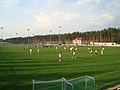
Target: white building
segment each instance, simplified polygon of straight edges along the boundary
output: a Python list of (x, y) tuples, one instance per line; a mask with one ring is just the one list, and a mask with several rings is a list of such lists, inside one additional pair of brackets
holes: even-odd
[(117, 44), (114, 42), (92, 42), (94, 41), (90, 42), (90, 45), (97, 45), (100, 46), (98, 45), (102, 46), (100, 45), (107, 46), (112, 46)]
[(81, 38), (77, 37), (79, 38), (75, 38), (73, 41), (73, 44), (76, 45), (85, 45), (89, 44), (89, 40), (88, 40), (85, 38), (79, 37)]

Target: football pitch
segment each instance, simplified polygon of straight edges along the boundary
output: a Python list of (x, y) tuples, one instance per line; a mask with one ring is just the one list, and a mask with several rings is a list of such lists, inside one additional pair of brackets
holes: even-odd
[[(72, 54), (69, 49), (71, 47), (67, 47), (66, 51), (62, 50), (64, 46), (58, 48), (58, 51), (56, 51), (55, 46), (48, 48), (40, 48), (40, 52), (38, 54), (37, 52), (37, 48), (34, 46), (29, 46), (27, 49), (26, 46), (18, 45), (14, 45), (12, 46), (0, 46), (0, 90), (32, 90), (32, 81), (33, 79), (38, 80), (52, 80), (59, 79), (63, 77), (67, 78), (65, 79), (70, 79), (79, 77), (87, 75), (91, 76), (96, 79), (95, 80), (96, 84), (95, 89), (98, 90), (103, 90), (108, 87), (120, 84), (120, 47), (104, 47), (105, 51), (104, 55), (100, 55), (101, 46), (97, 47), (90, 47), (95, 50), (96, 48), (98, 51), (98, 55), (96, 56), (93, 51), (93, 55), (91, 56), (88, 50), (88, 46), (78, 46), (78, 51), (76, 54), (76, 60), (72, 60)], [(63, 53), (62, 54), (62, 62), (59, 62), (58, 57), (59, 52)], [(34, 49), (33, 50), (32, 54), (28, 53), (30, 48)]]

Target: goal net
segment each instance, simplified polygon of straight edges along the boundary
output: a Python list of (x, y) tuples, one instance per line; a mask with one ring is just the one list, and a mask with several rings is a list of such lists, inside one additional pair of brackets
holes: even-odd
[(81, 77), (72, 79), (68, 80), (67, 80), (64, 78), (56, 80), (49, 81), (45, 81), (33, 80), (33, 90), (94, 90), (95, 86), (95, 79), (93, 77), (87, 76), (83, 76)]
[(68, 82), (72, 84), (74, 86), (74, 90), (94, 90), (95, 88), (95, 79), (93, 77), (87, 76), (84, 76), (80, 77), (68, 80)]

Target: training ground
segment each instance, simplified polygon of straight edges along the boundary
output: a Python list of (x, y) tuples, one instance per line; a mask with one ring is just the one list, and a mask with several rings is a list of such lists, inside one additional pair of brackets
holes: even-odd
[[(114, 86), (118, 84), (120, 84), (120, 47), (104, 47), (105, 51), (104, 55), (100, 55), (101, 46), (95, 47), (91, 46), (92, 49), (98, 49), (98, 53), (97, 57), (93, 52), (93, 55), (91, 56), (88, 50), (87, 46), (78, 47), (78, 51), (76, 54), (77, 59), (76, 60), (72, 60), (72, 54), (69, 50), (70, 47), (67, 47), (66, 51), (62, 50), (64, 46), (58, 48), (58, 51), (56, 51), (55, 46), (50, 48), (40, 48), (40, 53), (37, 53), (37, 49), (35, 46), (31, 46), (27, 47), (23, 45), (15, 45), (11, 46), (0, 46), (0, 90), (32, 90), (32, 81), (33, 79), (38, 80), (52, 80), (59, 79), (63, 77), (67, 78), (65, 79), (70, 79), (79, 77), (87, 75), (91, 76), (95, 78), (96, 86), (95, 85), (96, 90), (103, 90), (109, 87)], [(58, 55), (59, 51), (61, 51), (63, 57), (62, 62), (58, 62)], [(29, 53), (29, 49), (32, 48), (34, 53), (30, 54)]]

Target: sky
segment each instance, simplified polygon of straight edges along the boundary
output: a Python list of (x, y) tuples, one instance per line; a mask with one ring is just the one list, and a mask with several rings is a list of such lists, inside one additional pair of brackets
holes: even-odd
[[(101, 30), (105, 28), (112, 27), (119, 28), (120, 26), (120, 0), (0, 0), (0, 27), (2, 27), (4, 28), (0, 30), (0, 34), (2, 34), (2, 38), (19, 37), (27, 37), (29, 34), (30, 36), (37, 35), (45, 35), (52, 34), (67, 33), (78, 32), (76, 31), (83, 32), (95, 30)], [(29, 28), (29, 32), (28, 30)]]

